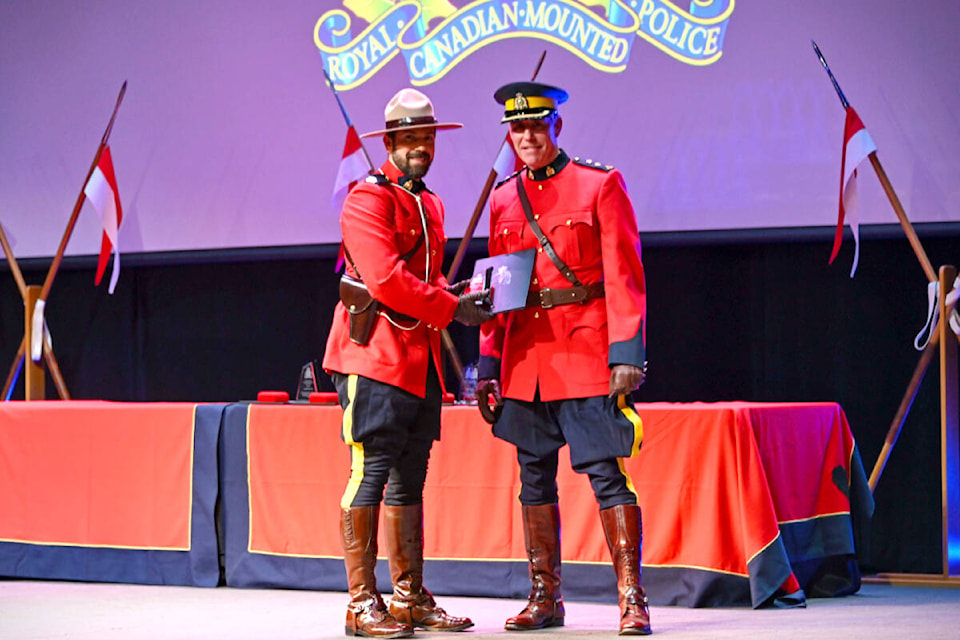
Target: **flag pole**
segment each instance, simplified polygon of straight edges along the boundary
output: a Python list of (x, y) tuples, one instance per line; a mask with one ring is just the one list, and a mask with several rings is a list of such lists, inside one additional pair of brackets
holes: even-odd
[[(327, 84), (335, 98), (345, 121), (349, 129), (353, 127), (352, 122), (341, 99), (333, 81), (324, 66), (323, 73)], [(363, 155), (367, 163), (369, 171), (372, 175), (376, 169), (366, 149), (361, 138), (360, 145)]]
[(26, 284), (18, 264), (13, 254), (12, 249), (4, 230), (2, 224), (0, 224), (0, 244), (1, 245), (21, 295), (25, 300), (26, 296)]
[[(956, 479), (960, 461), (957, 452), (960, 415), (957, 387), (957, 347), (948, 336), (950, 329), (947, 314), (951, 311), (946, 302), (946, 297), (956, 279), (957, 271), (953, 266), (941, 266), (939, 275), (933, 268), (874, 149), (868, 156), (885, 192), (930, 283), (937, 283), (939, 319), (931, 329), (932, 337), (924, 349), (886, 438), (868, 482), (870, 492), (874, 492), (923, 377), (932, 360), (935, 349), (939, 346), (940, 364), (941, 470), (942, 530), (942, 576), (905, 575), (898, 579), (926, 585), (960, 584), (960, 555), (956, 551), (955, 541), (960, 537), (960, 492), (949, 480)], [(850, 107), (818, 46), (811, 41), (818, 58), (828, 74), (845, 109)], [(889, 578), (881, 574), (877, 579), (881, 581)]]
[[(84, 181), (57, 251), (54, 256), (42, 287), (25, 285), (21, 290), (25, 307), (25, 321), (24, 336), (4, 387), (4, 397), (8, 396), (21, 365), (25, 362), (25, 400), (44, 399), (43, 367), (38, 363), (42, 355), (51, 371), (61, 398), (70, 399), (53, 352), (51, 341), (44, 317), (45, 303), (62, 260), (86, 196), (84, 190), (97, 166), (106, 146), (127, 86), (124, 80), (111, 116)], [(28, 350), (32, 353), (28, 362), (26, 356)], [(10, 256), (6, 245), (3, 250)]]
[(124, 81), (108, 124), (87, 174), (84, 179), (74, 208), (65, 230), (59, 247), (50, 267), (40, 294), (39, 301), (45, 301), (47, 297), (63, 257), (67, 245), (69, 241), (85, 199), (85, 194), (84, 190), (97, 166), (107, 144), (116, 117), (127, 87), (127, 81)]
[[(495, 166), (489, 173), (457, 251), (447, 273), (447, 281), (453, 282), (462, 263), (468, 245), (471, 240), (497, 176)], [(539, 59), (532, 76), (531, 81), (536, 80), (546, 55), (545, 49)]]
[[(876, 151), (872, 151), (868, 156), (889, 201), (929, 282), (938, 282), (938, 276), (929, 259), (885, 171), (877, 155)], [(828, 75), (845, 110), (851, 107), (828, 65), (826, 60), (815, 41), (810, 41), (818, 58)]]
[[(471, 240), (497, 176), (496, 168), (494, 166), (489, 172), (471, 217), (446, 275), (447, 280), (452, 283), (455, 279), (463, 260), (468, 246)], [(441, 333), (442, 342), (451, 358), (452, 363), (462, 388), (464, 381), (464, 377), (462, 364), (458, 357), (451, 337), (445, 328)], [(543, 63), (546, 53), (546, 49), (541, 54), (531, 80), (535, 80)]]

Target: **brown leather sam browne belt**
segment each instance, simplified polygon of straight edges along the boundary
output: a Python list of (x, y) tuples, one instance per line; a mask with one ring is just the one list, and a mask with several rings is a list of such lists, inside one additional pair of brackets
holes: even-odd
[(532, 290), (528, 293), (526, 307), (538, 307), (546, 309), (565, 304), (582, 303), (605, 296), (604, 282), (600, 282), (586, 285), (560, 289), (545, 288), (538, 290)]

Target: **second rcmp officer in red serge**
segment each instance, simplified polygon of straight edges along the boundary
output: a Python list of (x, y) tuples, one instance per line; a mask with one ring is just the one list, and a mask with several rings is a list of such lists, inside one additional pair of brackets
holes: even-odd
[(502, 122), (509, 124), (511, 143), (525, 167), (499, 185), (491, 197), (490, 255), (496, 255), (534, 248), (538, 249), (526, 308), (502, 314), (482, 325), (478, 390), (481, 399), (492, 394), (503, 407), (493, 427), (494, 435), (515, 445), (520, 466), (522, 514), (532, 587), (525, 610), (506, 621), (505, 629), (517, 631), (564, 625), (565, 612), (561, 594), (560, 525), (556, 479), (559, 448), (568, 444), (573, 470), (589, 476), (618, 580), (621, 636), (651, 634), (647, 599), (640, 582), (641, 525), (636, 493), (620, 459), (638, 453), (643, 427), (629, 396), (644, 380), (646, 293), (637, 222), (621, 173), (612, 167), (568, 157), (557, 143), (563, 122), (556, 108), (569, 97), (563, 89), (525, 81), (502, 86), (493, 97), (506, 108)]
[[(436, 130), (459, 128), (459, 123), (438, 123), (431, 100), (417, 90), (407, 88), (394, 95), (385, 109), (386, 128), (361, 137), (381, 135), (388, 155), (378, 173), (353, 187), (344, 204), (340, 221), (347, 266), (322, 365), (333, 377), (344, 412), (341, 436), (351, 451), (351, 474), (341, 501), (340, 531), (350, 595), (345, 626), (346, 635), (392, 638), (411, 637), (414, 627), (437, 631), (458, 631), (473, 626), (472, 620), (447, 614), (423, 585), (423, 518), (422, 495), (432, 441), (439, 439), (442, 391), (440, 330), (454, 320), (474, 326), (491, 317), (483, 293), (463, 294), (463, 285), (450, 287), (440, 271), (445, 243), (443, 203), (421, 181), (433, 161)], [(377, 536), (380, 501), (385, 503), (384, 516), (388, 557), (394, 590), (388, 610), (376, 586)]]

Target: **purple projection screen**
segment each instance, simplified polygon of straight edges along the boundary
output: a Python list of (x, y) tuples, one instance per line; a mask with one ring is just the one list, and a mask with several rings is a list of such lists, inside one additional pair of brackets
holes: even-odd
[[(506, 132), (492, 92), (506, 82), (530, 79), (540, 54), (547, 51), (538, 79), (569, 90), (560, 142), (566, 152), (616, 166), (624, 172), (642, 233), (830, 227), (836, 223), (844, 111), (810, 43), (816, 39), (842, 88), (877, 144), (879, 156), (913, 223), (960, 220), (960, 53), (956, 38), (960, 3), (940, 0), (694, 0), (688, 3), (653, 0), (181, 0), (12, 1), (0, 3), (0, 218), (18, 258), (54, 256), (123, 82), (129, 84), (109, 141), (125, 215), (120, 232), (120, 253), (303, 245), (340, 242), (338, 215), (330, 202), (347, 128), (322, 72), (328, 68), (359, 133), (382, 128), (386, 99), (403, 86), (415, 86), (432, 97), (441, 120), (464, 122), (464, 129), (438, 133), (437, 156), (426, 182), (447, 202), (447, 236), (461, 238)], [(898, 223), (869, 163), (860, 172), (860, 219), (863, 224)], [(68, 256), (98, 253), (101, 227), (96, 212), (86, 203), (67, 248)], [(378, 137), (364, 141), (376, 165), (386, 157)], [(475, 235), (486, 236), (488, 217), (485, 213)]]

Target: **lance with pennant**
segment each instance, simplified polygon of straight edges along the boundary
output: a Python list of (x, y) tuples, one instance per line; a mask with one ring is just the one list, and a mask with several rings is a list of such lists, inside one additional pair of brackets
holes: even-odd
[[(875, 151), (871, 151), (868, 156), (882, 186), (916, 255), (925, 274), (930, 282), (938, 282), (938, 276), (931, 263), (889, 179)], [(828, 75), (845, 110), (849, 109), (850, 105), (828, 65), (826, 60), (815, 41), (810, 41), (818, 58)]]
[[(333, 81), (324, 67), (323, 72), (328, 86), (333, 94), (344, 119), (349, 129), (353, 127), (352, 122), (347, 112)], [(375, 167), (361, 139), (360, 144), (361, 149), (368, 166), (369, 171), (372, 175), (376, 171)]]
[[(942, 515), (944, 580), (956, 580), (955, 573), (960, 564), (960, 559), (952, 550), (960, 536), (960, 520), (956, 514), (960, 504), (955, 486), (950, 488), (947, 478), (955, 478), (958, 464), (956, 449), (958, 420), (957, 409), (956, 345), (949, 345), (947, 315), (951, 310), (945, 299), (956, 277), (956, 268), (942, 265), (939, 275), (933, 268), (874, 149), (868, 156), (872, 165), (931, 286), (936, 286), (944, 295), (938, 297), (939, 320), (930, 328), (931, 338), (925, 347), (885, 438), (884, 443), (868, 480), (869, 490), (874, 492), (902, 428), (922, 380), (938, 348), (940, 352), (941, 375), (940, 394), (941, 416), (941, 484), (944, 509)], [(814, 51), (829, 77), (845, 110), (851, 107), (815, 41), (811, 41)]]
[[(52, 348), (52, 341), (44, 318), (45, 304), (86, 197), (84, 190), (97, 166), (106, 147), (119, 109), (127, 87), (127, 80), (122, 85), (115, 105), (90, 167), (81, 186), (79, 194), (56, 253), (51, 263), (42, 287), (26, 286), (21, 288), (25, 306), (25, 327), (24, 336), (8, 375), (2, 394), (4, 399), (9, 399), (13, 385), (26, 358), (27, 349), (31, 350), (31, 362), (26, 365), (25, 400), (44, 399), (44, 385), (42, 368), (35, 364), (42, 356), (49, 368), (61, 398), (66, 400), (70, 398)], [(12, 260), (12, 255), (4, 242), (4, 250), (8, 256), (8, 260)], [(18, 280), (18, 287), (21, 283), (22, 276)]]
[[(454, 258), (448, 270), (447, 277), (448, 281), (453, 282), (458, 272), (468, 245), (471, 240), (497, 176), (496, 168), (494, 166), (489, 173), (464, 234)], [(545, 49), (539, 59), (532, 76), (531, 81), (535, 81), (546, 55)]]
[[(448, 282), (454, 282), (469, 244), (471, 240), (497, 176), (495, 165), (489, 173), (460, 243), (446, 275)], [(443, 343), (449, 354), (454, 368), (462, 385), (464, 380), (462, 363), (456, 355), (456, 351), (451, 338), (446, 329), (441, 332)], [(545, 58), (546, 50), (544, 50), (539, 59), (532, 76), (532, 80), (536, 79)]]

